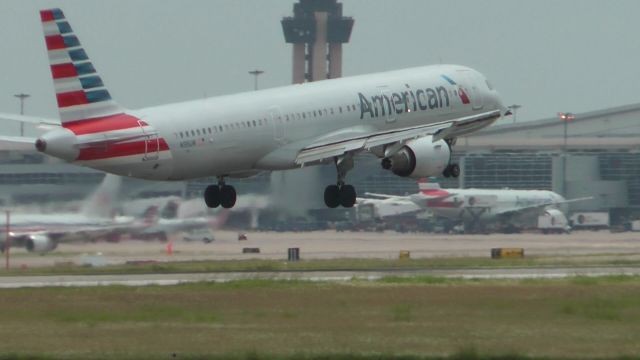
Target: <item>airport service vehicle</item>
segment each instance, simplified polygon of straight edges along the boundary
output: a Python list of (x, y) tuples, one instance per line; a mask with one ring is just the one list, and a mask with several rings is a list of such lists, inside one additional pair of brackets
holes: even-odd
[(608, 229), (610, 226), (610, 217), (609, 212), (575, 212), (570, 217), (570, 221), (574, 229), (592, 229), (590, 230)]
[(443, 189), (436, 183), (431, 183), (421, 180), (419, 184), (419, 192), (408, 196), (396, 196), (383, 194), (367, 193), (367, 195), (391, 199), (407, 199), (424, 208), (431, 210), (435, 216), (446, 218), (465, 225), (465, 232), (486, 232), (489, 225), (494, 225), (506, 231), (515, 231), (523, 225), (529, 224), (535, 225), (538, 217), (550, 211), (557, 215), (555, 211), (562, 213), (566, 223), (565, 209), (559, 210), (571, 202), (587, 200), (592, 198), (582, 198), (567, 200), (555, 192), (543, 190), (484, 189)]
[(567, 218), (563, 212), (557, 209), (546, 209), (542, 215), (538, 216), (537, 227), (541, 232), (545, 234), (554, 233), (570, 233), (572, 229)]
[[(94, 194), (88, 197), (84, 202), (80, 211), (72, 213), (40, 214), (24, 214), (12, 212), (9, 219), (9, 243), (7, 239), (7, 235), (3, 230), (0, 234), (0, 250), (5, 251), (7, 246), (24, 248), (30, 252), (45, 253), (56, 249), (59, 243), (72, 242), (92, 241), (98, 238), (103, 238), (109, 240), (117, 238), (126, 230), (134, 225), (134, 219), (130, 217), (111, 217), (112, 202), (120, 188), (121, 178), (113, 175), (107, 175)], [(0, 220), (0, 227), (5, 230), (6, 224), (6, 217), (2, 216)]]
[(334, 163), (337, 171), (336, 183), (325, 187), (324, 200), (328, 207), (352, 207), (356, 200), (356, 189), (345, 182), (347, 174), (354, 166), (354, 154), (367, 151), (379, 157), (384, 168), (399, 176), (417, 178), (439, 175), (458, 177), (461, 168), (450, 161), (451, 149), (458, 137), (486, 127), (508, 112), (496, 91), (482, 74), (470, 68), (456, 65), (437, 65), (315, 82), (135, 110), (124, 109), (114, 101), (60, 8), (40, 11), (60, 117), (60, 126), (32, 140), (38, 151), (70, 162), (115, 174), (153, 180), (180, 180), (216, 176), (219, 182), (206, 187), (203, 200), (210, 207), (232, 208), (236, 201), (236, 190), (225, 182), (229, 178), (254, 176), (260, 172), (293, 169), (325, 163)]

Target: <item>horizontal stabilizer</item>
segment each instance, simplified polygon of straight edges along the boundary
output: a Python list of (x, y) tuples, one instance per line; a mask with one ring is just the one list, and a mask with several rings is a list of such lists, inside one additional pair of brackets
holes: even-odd
[(3, 151), (36, 151), (35, 144), (36, 140), (35, 138), (21, 137), (4, 136), (0, 136), (0, 150)]

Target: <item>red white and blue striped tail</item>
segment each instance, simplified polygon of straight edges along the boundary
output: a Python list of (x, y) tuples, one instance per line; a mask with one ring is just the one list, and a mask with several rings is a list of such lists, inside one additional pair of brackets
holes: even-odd
[(61, 10), (56, 8), (40, 11), (51, 70), (62, 125), (66, 127), (79, 121), (106, 117), (121, 114), (125, 111), (114, 102), (104, 84), (70, 26)]

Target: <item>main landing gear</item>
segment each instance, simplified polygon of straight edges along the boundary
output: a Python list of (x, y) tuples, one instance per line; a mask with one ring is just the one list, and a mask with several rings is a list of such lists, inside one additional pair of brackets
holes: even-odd
[(326, 206), (330, 208), (334, 208), (341, 206), (348, 208), (353, 207), (356, 201), (356, 189), (351, 185), (345, 184), (346, 173), (353, 168), (353, 158), (350, 156), (346, 157), (342, 157), (336, 158), (335, 162), (337, 171), (337, 185), (330, 185), (325, 188), (324, 199)]
[(458, 178), (460, 174), (460, 168), (458, 164), (454, 163), (455, 164), (449, 164), (445, 169), (443, 172), (443, 176), (446, 178), (454, 177), (452, 178)]
[(235, 189), (233, 186), (226, 185), (223, 178), (221, 176), (217, 185), (209, 185), (205, 190), (204, 194), (204, 198), (206, 205), (210, 208), (215, 208), (221, 206), (224, 208), (231, 208), (235, 205), (237, 196)]

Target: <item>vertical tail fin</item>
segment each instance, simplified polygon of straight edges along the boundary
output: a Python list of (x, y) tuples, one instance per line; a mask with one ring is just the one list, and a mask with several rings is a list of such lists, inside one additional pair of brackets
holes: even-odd
[(107, 174), (97, 189), (85, 201), (82, 206), (81, 213), (91, 217), (100, 217), (107, 218), (112, 214), (115, 207), (115, 204), (119, 194), (122, 181), (122, 177), (114, 175)]
[(77, 121), (105, 117), (123, 113), (123, 109), (114, 102), (104, 84), (77, 38), (74, 34), (62, 11), (57, 9), (42, 10), (40, 13), (57, 100), (60, 117), (63, 127)]

